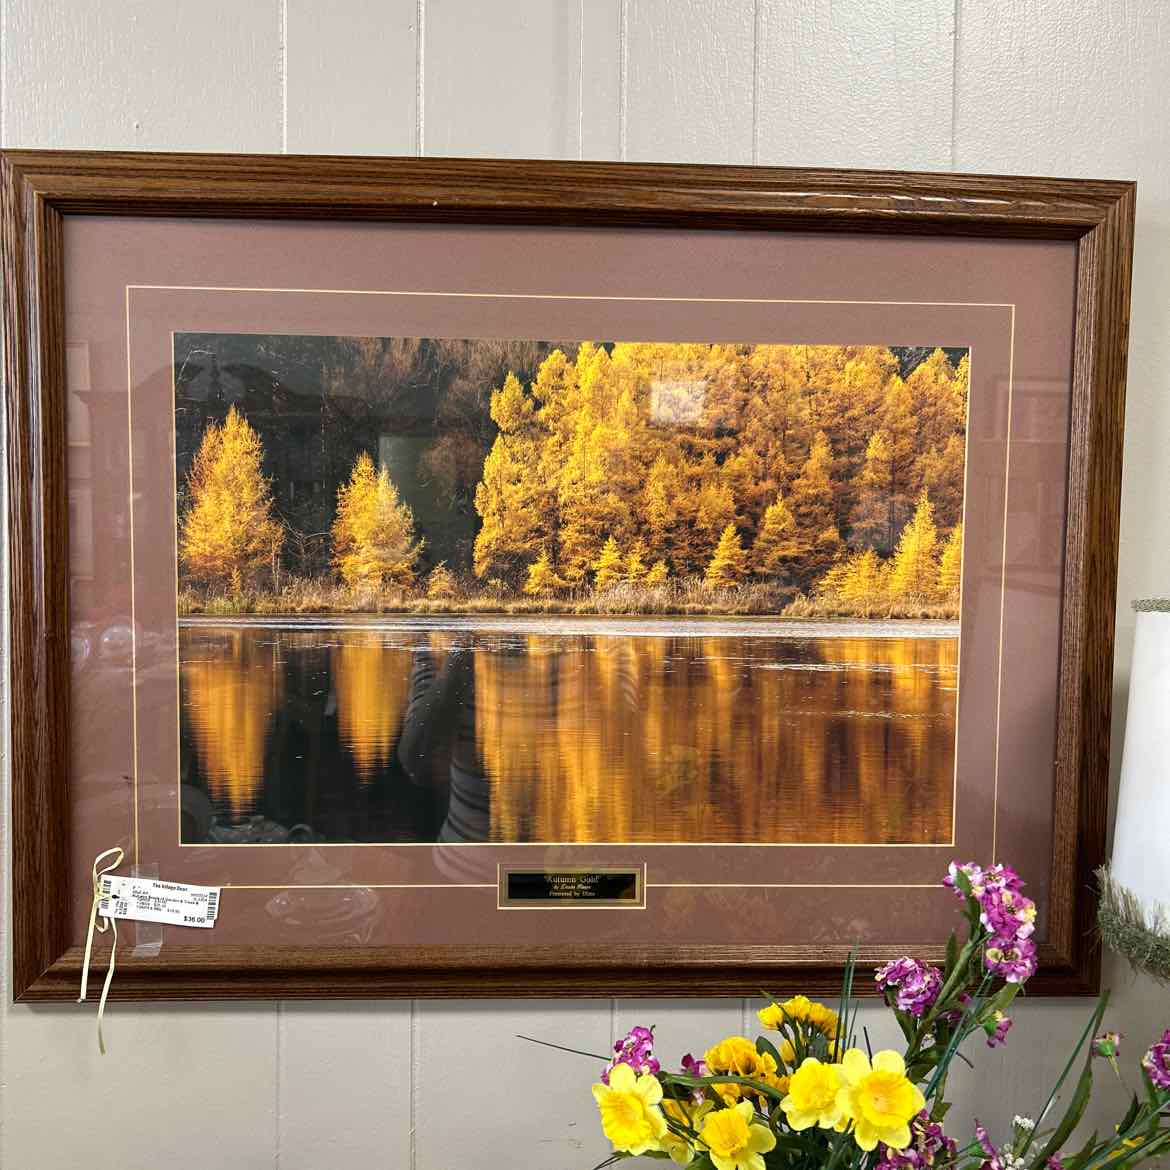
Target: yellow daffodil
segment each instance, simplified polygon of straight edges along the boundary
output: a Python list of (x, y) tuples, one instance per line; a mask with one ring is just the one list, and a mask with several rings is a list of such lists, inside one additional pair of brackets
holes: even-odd
[[(731, 1075), (750, 1078), (770, 1085), (775, 1081), (778, 1068), (775, 1058), (768, 1053), (760, 1053), (751, 1041), (741, 1036), (730, 1036), (706, 1051), (704, 1059), (709, 1074), (727, 1073)], [(728, 1083), (715, 1085), (715, 1090), (728, 1105), (733, 1104), (742, 1097), (752, 1092), (751, 1087)]]
[(808, 1129), (815, 1125), (821, 1128), (843, 1130), (849, 1120), (840, 1103), (840, 1091), (845, 1082), (841, 1066), (823, 1063), (815, 1057), (808, 1057), (791, 1077), (787, 1096), (782, 1100), (781, 1105), (791, 1129), (798, 1131)]
[[(714, 1102), (705, 1100), (697, 1104), (664, 1098), (661, 1107), (667, 1120), (696, 1131), (698, 1130), (702, 1119), (714, 1106)], [(678, 1165), (687, 1166), (695, 1156), (695, 1150), (691, 1142), (684, 1136), (669, 1129), (659, 1140), (659, 1149), (666, 1154)]]
[(844, 1055), (841, 1065), (845, 1083), (839, 1091), (838, 1102), (843, 1112), (853, 1119), (855, 1141), (862, 1150), (870, 1151), (881, 1141), (893, 1149), (902, 1149), (909, 1145), (911, 1138), (909, 1122), (925, 1105), (923, 1094), (905, 1075), (905, 1064), (902, 1056), (892, 1050), (877, 1052), (871, 1061), (860, 1049), (850, 1049)]
[(763, 1027), (770, 1030), (779, 1030), (785, 1022), (806, 1023), (816, 1030), (831, 1038), (836, 1034), (838, 1022), (837, 1012), (821, 1003), (812, 1001), (802, 995), (797, 995), (781, 1004), (773, 1003), (758, 1011), (758, 1019)]
[(717, 1170), (765, 1170), (763, 1154), (775, 1148), (776, 1137), (768, 1126), (754, 1122), (754, 1111), (750, 1102), (741, 1102), (734, 1106), (707, 1114), (700, 1132), (700, 1138), (711, 1161)]
[(651, 1075), (637, 1075), (629, 1065), (619, 1063), (610, 1072), (608, 1086), (602, 1083), (593, 1084), (592, 1091), (600, 1111), (603, 1131), (613, 1144), (615, 1151), (638, 1155), (656, 1149), (667, 1130), (666, 1122), (659, 1106), (663, 1096), (660, 1082)]

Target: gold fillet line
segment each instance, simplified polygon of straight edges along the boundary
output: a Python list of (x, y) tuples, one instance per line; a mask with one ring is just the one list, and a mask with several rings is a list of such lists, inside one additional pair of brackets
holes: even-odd
[[(526, 293), (433, 292), (410, 290), (350, 290), (181, 285), (129, 284), (125, 290), (131, 497), (130, 501), (131, 609), (133, 626), (136, 588), (133, 547), (133, 391), (130, 344), (130, 291), (258, 292), (487, 299), (740, 304), (807, 304), (875, 306), (1008, 308), (1011, 313), (1009, 352), (1009, 415), (1006, 441), (1010, 459), (1011, 371), (1014, 354), (1015, 304), (1002, 302), (844, 300), (781, 298), (718, 298), (642, 296), (603, 296)], [(393, 848), (549, 848), (556, 847), (651, 848), (690, 847), (731, 848), (953, 849), (956, 845), (958, 750), (952, 788), (952, 840), (937, 843), (735, 842), (472, 842), (440, 846), (432, 842), (396, 842)], [(138, 761), (137, 692), (134, 686), (132, 695), (135, 853), (138, 857)], [(178, 849), (304, 848), (304, 843), (185, 844), (179, 841)], [(346, 843), (315, 843), (314, 848), (387, 848), (385, 842)], [(764, 883), (742, 888), (852, 888), (847, 884), (801, 885)], [(381, 886), (357, 882), (335, 888), (464, 888), (450, 883), (437, 886)], [(170, 412), (172, 470), (176, 473), (174, 412)], [(881, 885), (869, 882), (857, 888), (928, 888), (910, 884)], [(180, 717), (178, 709), (178, 618), (176, 613), (176, 722)], [(1002, 685), (1003, 606), (1001, 593), (1000, 681)], [(996, 785), (993, 802), (998, 798), (998, 711), (997, 707)], [(316, 888), (311, 886), (240, 886), (231, 888)], [(176, 802), (176, 835), (181, 834), (181, 806)], [(136, 679), (136, 636), (132, 633), (132, 662)], [(176, 725), (176, 753), (181, 755), (181, 733)], [(177, 499), (172, 499), (172, 514), (177, 533)], [(702, 888), (741, 888), (737, 885), (698, 885)], [(969, 397), (966, 441), (969, 449)], [(996, 809), (993, 804), (993, 854)], [(956, 708), (956, 746), (958, 742), (958, 712)], [(175, 331), (170, 331), (172, 357)], [(647, 888), (668, 884), (646, 882)], [(1000, 580), (1006, 578), (1006, 558)], [(174, 587), (178, 588), (177, 558)], [(965, 477), (970, 472), (965, 460)], [(967, 503), (964, 483), (964, 511)]]
[(129, 485), (128, 514), (129, 522), (131, 657), (131, 708), (132, 756), (131, 764), (133, 797), (132, 822), (134, 865), (140, 865), (138, 778), (139, 741), (137, 721), (138, 714), (137, 641), (135, 570), (135, 553), (133, 407), (131, 360), (130, 285), (124, 291), (127, 388), (128, 481)]
[(996, 862), (998, 843), (998, 797), (1000, 768), (1005, 616), (1006, 610), (1006, 584), (1009, 514), (1011, 445), (1013, 413), (1015, 309), (1013, 305), (1010, 318), (1010, 328), (1007, 413), (1005, 439), (1004, 497), (1000, 587), (1001, 591), (998, 650), (998, 668), (995, 723), (995, 745), (993, 775), (992, 835), (992, 861)]
[(328, 294), (366, 296), (431, 297), (453, 299), (483, 299), (575, 301), (682, 303), (739, 304), (785, 304), (935, 307), (978, 307), (1014, 309), (1014, 304), (1007, 302), (858, 300), (846, 299), (695, 297), (667, 296), (617, 296), (584, 294), (453, 292), (447, 291), (302, 288), (196, 285), (137, 284), (126, 286), (134, 290), (307, 294)]

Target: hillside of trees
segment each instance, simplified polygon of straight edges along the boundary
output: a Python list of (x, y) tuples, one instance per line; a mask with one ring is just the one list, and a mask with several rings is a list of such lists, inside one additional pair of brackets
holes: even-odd
[[(381, 452), (395, 449), (385, 410), (353, 434), (343, 478), (327, 496), (311, 495), (314, 533), (299, 527), (286, 501), (294, 496), (266, 447), (284, 441), (246, 400), (207, 418), (179, 486), (181, 605), (188, 612), (396, 609), (529, 609), (586, 612), (746, 612), (956, 616), (960, 583), (968, 360), (964, 353), (871, 347), (645, 343), (534, 348), (519, 362), (495, 362), (494, 381), (483, 386), (485, 363), (465, 354), (469, 375), (450, 375), (442, 404), (455, 386), (467, 409), (458, 425), (436, 410), (414, 471), (401, 475)], [(456, 511), (460, 492), (470, 507), (465, 539), (453, 540), (442, 513)], [(355, 351), (367, 366), (381, 354), (376, 340)], [(416, 402), (426, 398), (417, 378), (407, 387)], [(389, 376), (382, 394), (393, 399), (397, 383)]]

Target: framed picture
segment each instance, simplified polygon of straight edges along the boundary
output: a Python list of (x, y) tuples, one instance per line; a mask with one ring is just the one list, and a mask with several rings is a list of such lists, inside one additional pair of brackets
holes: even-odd
[(1116, 546), (1134, 185), (1120, 182), (656, 165), (25, 152), (3, 155), (11, 637), (15, 996), (26, 1001), (76, 997), (96, 854), (119, 845), (136, 872), (223, 889), (214, 929), (163, 927), (119, 955), (113, 998), (701, 994), (834, 990), (851, 948), (867, 964), (914, 951), (940, 955), (953, 913), (939, 881), (951, 859), (1014, 862), (1037, 900), (1042, 992), (1089, 993), (1098, 983), (1091, 877), (1104, 846)]

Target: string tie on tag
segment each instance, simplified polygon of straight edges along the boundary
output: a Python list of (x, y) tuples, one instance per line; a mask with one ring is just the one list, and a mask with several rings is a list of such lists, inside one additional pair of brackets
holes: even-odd
[[(103, 1033), (104, 1011), (114, 972), (118, 936), (116, 920), (99, 913), (101, 898), (101, 878), (121, 866), (125, 851), (120, 847), (114, 847), (99, 854), (94, 861), (92, 871), (93, 895), (85, 948), (79, 998), (78, 1003), (86, 1002), (89, 972), (95, 931), (102, 934), (109, 928), (113, 934), (108, 966), (99, 1001), (97, 1017), (97, 1031), (99, 1050), (103, 1056), (106, 1052)], [(113, 858), (105, 865), (105, 860)]]

